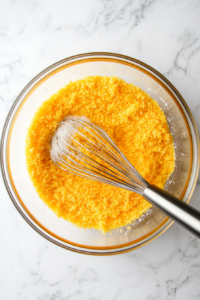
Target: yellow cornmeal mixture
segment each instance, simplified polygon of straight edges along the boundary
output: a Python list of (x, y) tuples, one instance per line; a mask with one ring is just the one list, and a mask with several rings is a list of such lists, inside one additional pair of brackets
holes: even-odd
[(31, 179), (41, 199), (59, 216), (82, 228), (94, 228), (104, 232), (124, 226), (137, 219), (152, 206), (139, 195), (123, 189), (81, 178), (63, 171), (53, 163), (50, 157), (50, 142), (58, 123), (67, 116), (85, 116), (93, 123), (103, 128), (135, 167), (148, 182), (162, 188), (169, 176), (173, 172), (175, 164), (175, 155), (172, 136), (169, 131), (165, 115), (154, 100), (139, 88), (116, 77), (108, 77), (93, 76), (80, 80), (71, 82), (42, 104), (36, 113), (28, 130), (26, 145), (27, 168)]

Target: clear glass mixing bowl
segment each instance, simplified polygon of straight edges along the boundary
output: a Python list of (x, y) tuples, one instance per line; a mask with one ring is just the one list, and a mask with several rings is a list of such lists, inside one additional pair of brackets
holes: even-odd
[(184, 100), (170, 82), (159, 73), (146, 64), (132, 58), (121, 55), (109, 53), (89, 53), (71, 57), (58, 62), (43, 71), (28, 84), (17, 98), (8, 115), (3, 131), (1, 145), (1, 164), (4, 181), (9, 194), (15, 206), (27, 222), (40, 234), (54, 243), (67, 249), (81, 253), (103, 255), (122, 253), (144, 245), (165, 231), (173, 222), (156, 208), (151, 209), (139, 220), (131, 225), (131, 229), (124, 228), (104, 235), (96, 230), (81, 230), (64, 220), (59, 218), (44, 204), (35, 191), (26, 169), (25, 154), (25, 140), (28, 128), (35, 112), (42, 103), (70, 81), (74, 81), (91, 75), (116, 76), (123, 79), (127, 82), (138, 86), (158, 102), (167, 117), (169, 128), (174, 138), (176, 157), (176, 168), (167, 183), (165, 189), (183, 201), (188, 202), (193, 192), (197, 178), (199, 161), (199, 148), (198, 135), (193, 118)]

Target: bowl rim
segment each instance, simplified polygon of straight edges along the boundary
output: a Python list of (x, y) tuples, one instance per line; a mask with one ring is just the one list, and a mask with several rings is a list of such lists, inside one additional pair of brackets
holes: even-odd
[[(134, 58), (119, 54), (107, 52), (90, 52), (71, 56), (52, 64), (37, 75), (27, 84), (16, 99), (11, 108), (6, 119), (2, 133), (0, 150), (1, 164), (1, 170), (5, 186), (10, 197), (13, 203), (21, 215), (33, 229), (34, 229), (45, 238), (58, 245), (69, 250), (85, 254), (98, 255), (110, 255), (124, 253), (140, 247), (150, 242), (167, 230), (174, 222), (167, 217), (163, 222), (148, 234), (140, 238), (129, 243), (115, 246), (103, 247), (84, 246), (68, 241), (61, 242), (63, 239), (53, 234), (35, 219), (35, 218), (26, 208), (22, 201), (20, 203), (20, 198), (15, 187), (13, 191), (14, 181), (13, 183), (9, 165), (8, 155), (9, 147), (9, 139), (11, 134), (15, 119), (20, 109), (32, 92), (40, 84), (50, 76), (64, 68), (69, 67), (75, 64), (97, 60), (105, 60), (118, 62), (126, 64), (135, 68), (139, 68), (142, 72), (146, 73), (155, 80), (170, 93), (172, 97), (179, 106), (182, 105), (187, 113), (187, 118), (182, 109), (179, 108), (188, 126), (188, 130), (191, 134), (191, 129), (188, 124), (188, 120), (189, 118), (193, 128), (193, 140), (190, 136), (192, 148), (194, 146), (192, 142), (195, 137), (196, 143), (196, 171), (193, 175), (192, 185), (190, 189), (189, 193), (185, 202), (189, 202), (194, 190), (198, 175), (199, 167), (199, 141), (198, 132), (192, 115), (186, 103), (180, 94), (176, 89), (165, 77), (152, 67)], [(190, 178), (188, 178), (188, 181), (184, 190), (180, 198), (182, 199), (187, 189)], [(193, 154), (193, 149), (191, 149), (193, 158), (195, 158)], [(181, 103), (177, 102), (177, 97)], [(193, 167), (190, 162), (191, 168)]]

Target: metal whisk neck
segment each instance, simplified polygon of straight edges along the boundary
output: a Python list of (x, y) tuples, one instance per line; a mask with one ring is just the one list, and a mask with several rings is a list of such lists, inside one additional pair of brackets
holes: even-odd
[(52, 139), (50, 153), (51, 157), (55, 164), (65, 171), (69, 172), (87, 179), (89, 179), (112, 185), (136, 192), (142, 195), (145, 189), (149, 184), (136, 170), (115, 144), (105, 131), (98, 126), (80, 117), (81, 118), (67, 118), (61, 122), (60, 122)]

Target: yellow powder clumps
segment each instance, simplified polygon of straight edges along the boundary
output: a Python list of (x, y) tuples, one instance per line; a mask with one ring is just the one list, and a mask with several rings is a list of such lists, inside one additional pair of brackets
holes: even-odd
[(50, 141), (58, 123), (67, 116), (85, 116), (92, 122), (104, 129), (134, 166), (147, 181), (163, 189), (169, 175), (173, 172), (175, 164), (175, 155), (172, 136), (169, 131), (165, 115), (155, 101), (139, 88), (116, 77), (108, 77), (92, 76), (75, 82), (71, 82), (42, 104), (36, 113), (28, 130), (26, 144), (27, 169), (39, 196), (58, 216), (63, 218), (82, 228), (94, 228), (106, 232), (126, 225), (137, 219), (152, 206), (141, 197), (135, 193), (112, 186), (81, 178), (63, 171), (53, 163), (50, 157)]

